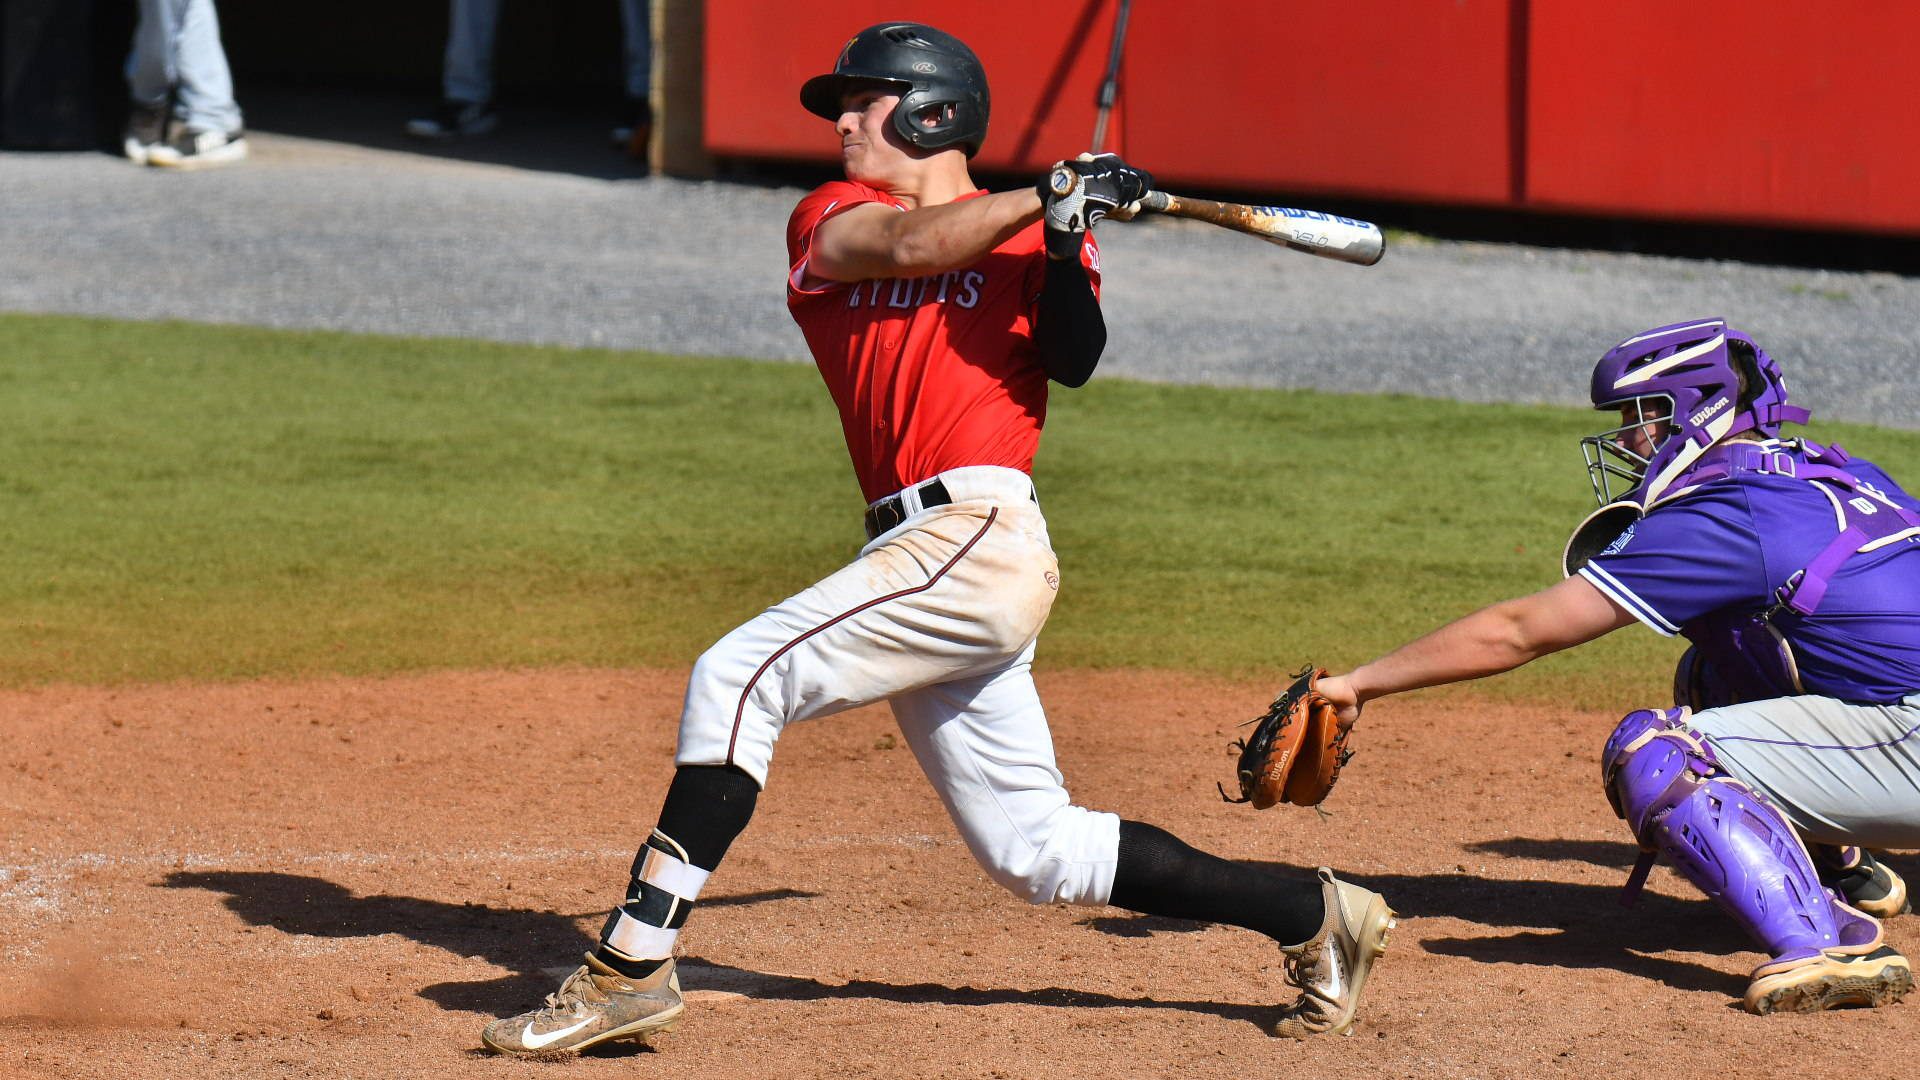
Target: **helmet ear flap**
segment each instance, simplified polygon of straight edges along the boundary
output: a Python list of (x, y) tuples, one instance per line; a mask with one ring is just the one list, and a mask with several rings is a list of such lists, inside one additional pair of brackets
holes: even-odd
[[(894, 129), (911, 145), (928, 149), (940, 149), (954, 144), (953, 135), (984, 127), (972, 102), (941, 94), (936, 90), (915, 88), (904, 95), (892, 118)], [(976, 147), (962, 143), (960, 148), (970, 157)]]
[(1737, 380), (1735, 404), (1743, 408), (1750, 404), (1766, 384), (1766, 380), (1759, 367), (1757, 356), (1752, 345), (1741, 339), (1729, 336), (1726, 345), (1729, 360)]

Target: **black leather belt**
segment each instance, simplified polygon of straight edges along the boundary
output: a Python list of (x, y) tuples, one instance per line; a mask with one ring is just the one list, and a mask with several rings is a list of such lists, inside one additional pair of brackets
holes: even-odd
[[(885, 498), (873, 504), (866, 510), (864, 522), (868, 540), (873, 539), (897, 526), (909, 516), (903, 497), (906, 491)], [(917, 491), (922, 509), (944, 505), (953, 502), (952, 498), (942, 482), (937, 477), (906, 490)]]

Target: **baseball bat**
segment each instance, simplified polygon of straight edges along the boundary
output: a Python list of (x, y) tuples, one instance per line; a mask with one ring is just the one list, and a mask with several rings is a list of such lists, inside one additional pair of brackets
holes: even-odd
[(1323, 212), (1271, 206), (1255, 206), (1184, 197), (1151, 190), (1140, 202), (1140, 212), (1152, 212), (1203, 221), (1254, 236), (1308, 254), (1364, 266), (1375, 265), (1384, 253), (1384, 238), (1380, 229), (1372, 223)]

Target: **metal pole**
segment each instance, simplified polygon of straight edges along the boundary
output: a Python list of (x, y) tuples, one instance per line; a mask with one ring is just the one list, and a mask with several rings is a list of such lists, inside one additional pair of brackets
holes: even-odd
[(1091, 144), (1091, 151), (1096, 154), (1103, 152), (1109, 117), (1117, 97), (1119, 72), (1127, 30), (1130, 0), (1119, 0), (1105, 75), (1097, 95), (1097, 117)]

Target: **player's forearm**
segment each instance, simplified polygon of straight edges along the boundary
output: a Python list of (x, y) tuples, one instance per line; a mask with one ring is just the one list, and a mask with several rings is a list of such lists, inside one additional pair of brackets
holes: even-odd
[(1440, 628), (1380, 658), (1355, 669), (1345, 677), (1360, 702), (1413, 689), (1469, 680), (1511, 670), (1553, 650), (1528, 632), (1517, 601), (1507, 601), (1483, 609)]
[(1358, 703), (1406, 690), (1468, 680), (1511, 670), (1539, 657), (1591, 641), (1633, 621), (1634, 617), (1577, 574), (1534, 594), (1497, 603), (1447, 625), (1340, 678), (1339, 684), (1351, 690)]
[(881, 227), (877, 251), (888, 271), (874, 276), (927, 276), (972, 265), (1040, 217), (1040, 202), (1034, 191), (1023, 189), (919, 208), (891, 217)]

